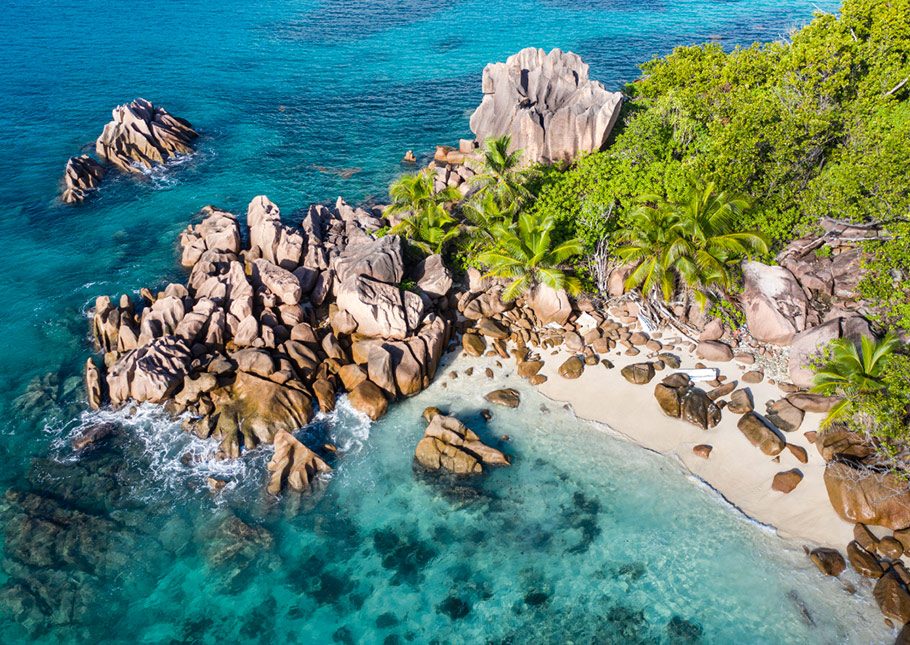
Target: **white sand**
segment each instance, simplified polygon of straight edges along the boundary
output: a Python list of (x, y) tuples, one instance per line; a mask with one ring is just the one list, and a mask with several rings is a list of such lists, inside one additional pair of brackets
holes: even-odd
[[(800, 430), (783, 434), (788, 442), (806, 448), (808, 463), (802, 465), (788, 449), (779, 454), (779, 464), (751, 444), (737, 428), (740, 415), (724, 410), (720, 424), (707, 432), (682, 420), (670, 418), (663, 414), (654, 396), (654, 385), (673, 370), (659, 371), (650, 384), (637, 386), (628, 382), (619, 374), (622, 366), (647, 360), (645, 352), (634, 358), (614, 351), (604, 356), (616, 365), (610, 370), (602, 365), (588, 366), (578, 380), (568, 380), (558, 376), (557, 369), (571, 354), (562, 349), (554, 356), (551, 350), (539, 349), (545, 365), (541, 372), (549, 378), (538, 389), (552, 400), (569, 403), (578, 416), (607, 425), (618, 434), (641, 446), (678, 459), (694, 474), (748, 516), (777, 530), (780, 536), (818, 545), (832, 546), (841, 549), (852, 539), (852, 524), (841, 520), (830, 504), (823, 480), (824, 462), (814, 445), (809, 443), (803, 433), (818, 428), (824, 415), (807, 413)], [(734, 362), (722, 363), (699, 361), (751, 389), (757, 413), (764, 414), (766, 402), (785, 396), (777, 386), (765, 382), (749, 385), (740, 381), (743, 371)], [(785, 494), (771, 490), (774, 474), (797, 467), (805, 477), (791, 493)], [(708, 459), (694, 455), (692, 447), (699, 444), (708, 444), (714, 447)], [(692, 368), (698, 360), (687, 352), (675, 352), (682, 360), (682, 368)]]

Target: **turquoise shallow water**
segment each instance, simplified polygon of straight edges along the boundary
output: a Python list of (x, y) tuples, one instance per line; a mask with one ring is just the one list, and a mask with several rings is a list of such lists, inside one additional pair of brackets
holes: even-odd
[[(348, 447), (324, 496), (297, 509), (292, 501), (271, 502), (261, 495), (263, 454), (222, 471), (240, 482), (216, 503), (205, 490), (206, 461), (208, 446), (186, 442), (175, 428), (145, 413), (110, 448), (74, 462), (62, 441), (81, 420), (82, 394), (77, 372), (89, 351), (84, 311), (97, 293), (119, 293), (178, 279), (175, 239), (193, 213), (209, 202), (240, 212), (253, 195), (267, 193), (289, 218), (312, 202), (344, 196), (351, 202), (380, 198), (407, 148), (423, 154), (468, 134), (467, 117), (478, 101), (481, 67), (529, 45), (573, 49), (590, 63), (593, 75), (614, 89), (635, 77), (637, 64), (678, 44), (715, 39), (727, 45), (776, 38), (809, 19), (814, 7), (835, 10), (836, 2), (665, 0), (661, 2), (540, 0), (520, 2), (238, 2), (14, 2), (6, 3), (0, 28), (0, 135), (8, 161), (0, 166), (0, 227), (7, 267), (0, 275), (0, 413), (0, 488), (50, 492), (61, 508), (80, 512), (47, 559), (17, 560), (29, 531), (15, 512), (6, 515), (3, 583), (28, 576), (57, 591), (39, 610), (62, 626), (36, 633), (46, 640), (274, 640), (404, 641), (621, 642), (698, 638), (706, 642), (866, 642), (883, 636), (840, 608), (869, 609), (808, 569), (803, 554), (781, 550), (776, 540), (737, 518), (666, 462), (605, 437), (551, 404), (551, 412), (498, 413), (489, 432), (511, 434), (516, 466), (456, 495), (413, 477), (409, 458), (420, 432), (419, 409), (453, 392), (439, 389), (400, 406), (371, 431), (349, 414), (326, 420), (309, 431), (328, 433)], [(56, 204), (57, 186), (66, 158), (91, 145), (114, 105), (142, 95), (191, 120), (204, 135), (196, 157), (144, 179), (109, 179), (97, 200), (77, 209)], [(457, 407), (478, 423), (479, 391), (467, 387)], [(0, 617), (2, 641), (24, 639), (23, 626)], [(189, 450), (202, 462), (187, 468), (179, 458)]]

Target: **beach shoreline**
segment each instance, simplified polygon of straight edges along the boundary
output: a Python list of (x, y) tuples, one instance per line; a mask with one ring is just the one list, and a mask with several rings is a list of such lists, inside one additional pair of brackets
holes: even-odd
[[(713, 490), (732, 507), (753, 521), (772, 530), (782, 538), (818, 546), (840, 546), (853, 539), (853, 525), (839, 517), (829, 501), (824, 482), (825, 461), (803, 433), (819, 430), (824, 414), (807, 413), (799, 430), (784, 434), (788, 443), (805, 449), (809, 463), (801, 463), (788, 448), (775, 457), (769, 457), (751, 444), (737, 427), (740, 416), (724, 409), (719, 425), (707, 431), (663, 414), (653, 394), (655, 384), (675, 370), (665, 369), (648, 385), (633, 385), (620, 376), (621, 367), (644, 360), (612, 351), (608, 358), (616, 366), (610, 370), (601, 364), (586, 367), (579, 379), (566, 379), (558, 374), (558, 367), (574, 353), (559, 348), (550, 352), (541, 351), (544, 366), (539, 373), (548, 379), (536, 387), (539, 392), (552, 401), (569, 405), (578, 418), (603, 426), (610, 434), (643, 448), (672, 458), (694, 477)], [(733, 362), (721, 363), (702, 360), (683, 350), (675, 353), (681, 357), (681, 369), (692, 368), (697, 362), (717, 369), (731, 380), (741, 381), (742, 374), (750, 370)], [(743, 385), (751, 390), (757, 412), (763, 412), (765, 403), (782, 397), (784, 393), (766, 380), (757, 384)], [(804, 479), (788, 494), (774, 491), (771, 486), (774, 475), (794, 468), (801, 472)], [(703, 443), (713, 447), (706, 459), (694, 453), (692, 448)]]

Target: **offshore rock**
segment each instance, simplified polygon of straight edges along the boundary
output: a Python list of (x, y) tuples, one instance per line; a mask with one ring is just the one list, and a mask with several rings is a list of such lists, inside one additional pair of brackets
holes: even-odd
[(478, 436), (456, 418), (436, 413), (431, 419), (423, 437), (418, 444), (415, 451), (415, 459), (420, 465), (429, 470), (445, 470), (458, 475), (482, 474), (484, 465), (509, 466), (509, 461), (503, 453), (481, 442)]
[(198, 135), (186, 120), (173, 116), (163, 108), (155, 106), (145, 99), (139, 98), (128, 104), (117, 106), (112, 112), (113, 120), (107, 124), (96, 142), (96, 153), (107, 162), (127, 173), (139, 173), (164, 163), (176, 156), (190, 154), (194, 151), (191, 143)]
[(555, 49), (548, 54), (543, 49), (527, 48), (508, 58), (506, 62), (487, 65), (483, 72), (483, 100), (470, 119), (471, 129), (481, 143), (488, 138), (510, 134), (512, 149), (523, 149), (525, 161), (549, 163), (574, 160), (580, 153), (602, 150), (619, 115), (623, 99), (621, 94), (606, 91), (601, 83), (589, 80), (589, 67), (576, 54)]
[(270, 474), (268, 493), (276, 495), (286, 488), (299, 492), (305, 492), (310, 490), (314, 480), (319, 474), (331, 472), (331, 468), (324, 461), (287, 431), (282, 430), (276, 434), (273, 441), (274, 447), (274, 454), (267, 467)]
[(66, 166), (63, 181), (64, 189), (60, 200), (67, 204), (81, 203), (98, 187), (105, 174), (103, 166), (87, 155), (69, 158)]

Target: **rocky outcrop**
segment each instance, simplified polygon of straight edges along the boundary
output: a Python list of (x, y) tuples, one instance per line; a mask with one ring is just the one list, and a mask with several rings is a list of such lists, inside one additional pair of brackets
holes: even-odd
[(520, 395), (517, 390), (510, 388), (491, 391), (485, 395), (484, 398), (491, 403), (511, 408), (517, 408), (520, 404)]
[(829, 462), (825, 470), (824, 479), (829, 498), (836, 512), (846, 521), (886, 527), (895, 530), (910, 527), (910, 488), (905, 480), (899, 476), (890, 472), (882, 473), (856, 469), (845, 463), (839, 462)]
[(488, 64), (483, 73), (483, 100), (470, 119), (470, 127), (480, 142), (492, 137), (510, 135), (513, 149), (521, 149), (527, 162), (543, 162), (572, 161), (579, 153), (601, 150), (619, 116), (623, 99), (621, 94), (606, 91), (601, 83), (589, 79), (589, 68), (578, 55), (554, 49), (548, 54), (542, 49), (528, 48), (508, 58), (505, 63)]
[(756, 340), (778, 345), (787, 345), (795, 335), (806, 328), (808, 304), (805, 294), (793, 274), (783, 267), (771, 266), (756, 262), (744, 262), (743, 267), (744, 284), (741, 299), (749, 331)]
[(572, 312), (572, 307), (567, 294), (564, 289), (556, 290), (544, 284), (538, 284), (531, 292), (530, 305), (540, 325), (545, 326), (551, 324), (562, 326), (567, 322)]
[(63, 191), (60, 199), (67, 204), (81, 203), (94, 191), (98, 188), (105, 173), (104, 167), (88, 155), (69, 158), (66, 166), (63, 179)]
[(299, 492), (309, 491), (318, 474), (331, 472), (332, 468), (291, 434), (282, 430), (275, 435), (274, 442), (274, 454), (267, 467), (270, 474), (268, 488), (269, 494), (276, 495), (286, 488)]
[(193, 153), (192, 141), (198, 136), (189, 123), (144, 99), (140, 98), (128, 104), (117, 106), (112, 112), (112, 121), (107, 124), (96, 142), (96, 152), (100, 158), (124, 172), (139, 173), (164, 163), (178, 156)]
[[(200, 437), (220, 439), (222, 458), (237, 458), (245, 451), (306, 426), (314, 417), (314, 398), (321, 412), (334, 410), (336, 397), (347, 390), (352, 406), (376, 420), (386, 412), (390, 401), (418, 393), (429, 385), (450, 340), (454, 315), (447, 290), (451, 278), (432, 260), (406, 267), (399, 237), (373, 238), (382, 221), (369, 211), (351, 208), (340, 199), (334, 207), (312, 207), (299, 228), (282, 223), (278, 207), (262, 195), (253, 199), (247, 211), (248, 236), (235, 215), (211, 206), (202, 210), (202, 219), (181, 233), (181, 263), (190, 271), (186, 285), (170, 284), (157, 294), (145, 289), (137, 303), (125, 296), (117, 303), (104, 296), (97, 299), (91, 323), (97, 349), (104, 353), (106, 378), (94, 363), (86, 365), (86, 385), (90, 406), (104, 405), (106, 389), (111, 404), (118, 407), (129, 401), (161, 403), (173, 414), (188, 413), (187, 427)], [(296, 454), (307, 455), (285, 437), (279, 481), (288, 482)], [(399, 283), (407, 271), (419, 271), (434, 294), (401, 290)], [(303, 470), (290, 486), (304, 485)]]
[(484, 470), (484, 466), (509, 466), (509, 461), (503, 453), (481, 442), (479, 437), (456, 418), (436, 413), (431, 419), (423, 437), (418, 444), (415, 451), (415, 461), (426, 470), (444, 470), (457, 475), (466, 475), (481, 474)]

